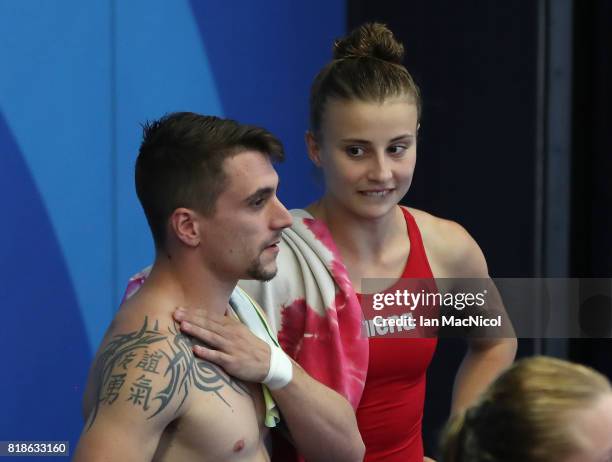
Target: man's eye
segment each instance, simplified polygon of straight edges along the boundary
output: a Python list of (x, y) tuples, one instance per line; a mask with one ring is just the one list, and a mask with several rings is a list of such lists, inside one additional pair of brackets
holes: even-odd
[(365, 151), (362, 147), (358, 146), (350, 146), (346, 148), (346, 153), (351, 157), (358, 157), (362, 156), (365, 152)]
[(263, 207), (266, 201), (266, 198), (259, 198), (250, 202), (250, 206), (253, 208), (257, 209)]

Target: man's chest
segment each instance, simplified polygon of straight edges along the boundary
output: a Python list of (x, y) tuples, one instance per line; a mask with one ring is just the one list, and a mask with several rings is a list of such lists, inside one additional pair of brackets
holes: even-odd
[(261, 454), (263, 438), (266, 430), (264, 423), (264, 403), (260, 384), (244, 384), (234, 380), (231, 385), (209, 373), (198, 383), (197, 388), (190, 391), (191, 395), (186, 403), (187, 411), (165, 429), (160, 445), (162, 451), (166, 445), (166, 452), (176, 452), (171, 458), (169, 453), (166, 460), (176, 460), (182, 451), (199, 455), (198, 460), (208, 461), (237, 460), (266, 460)]

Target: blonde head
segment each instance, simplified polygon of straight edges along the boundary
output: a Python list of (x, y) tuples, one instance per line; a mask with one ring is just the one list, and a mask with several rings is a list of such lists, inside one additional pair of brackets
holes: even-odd
[(610, 383), (604, 376), (589, 368), (558, 359), (545, 357), (535, 357), (520, 361), (499, 377), (488, 389), (476, 405), (451, 419), (443, 433), (441, 454), (443, 462), (559, 462), (585, 449), (583, 439), (573, 423), (580, 413), (595, 406), (598, 401), (612, 393)]

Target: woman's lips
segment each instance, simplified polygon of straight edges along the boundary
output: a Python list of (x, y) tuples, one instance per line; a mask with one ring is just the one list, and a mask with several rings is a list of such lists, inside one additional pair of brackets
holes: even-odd
[(394, 191), (394, 188), (385, 188), (383, 189), (377, 189), (363, 190), (359, 191), (360, 194), (365, 196), (368, 197), (384, 197), (388, 195)]

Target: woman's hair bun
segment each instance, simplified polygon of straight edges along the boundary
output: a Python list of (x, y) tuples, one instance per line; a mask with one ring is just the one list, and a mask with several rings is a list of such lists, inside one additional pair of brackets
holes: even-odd
[(355, 29), (347, 36), (341, 39), (336, 40), (334, 44), (334, 59), (359, 58), (375, 58), (397, 64), (401, 64), (404, 56), (404, 48), (402, 44), (397, 41), (386, 25), (379, 23), (367, 23)]

